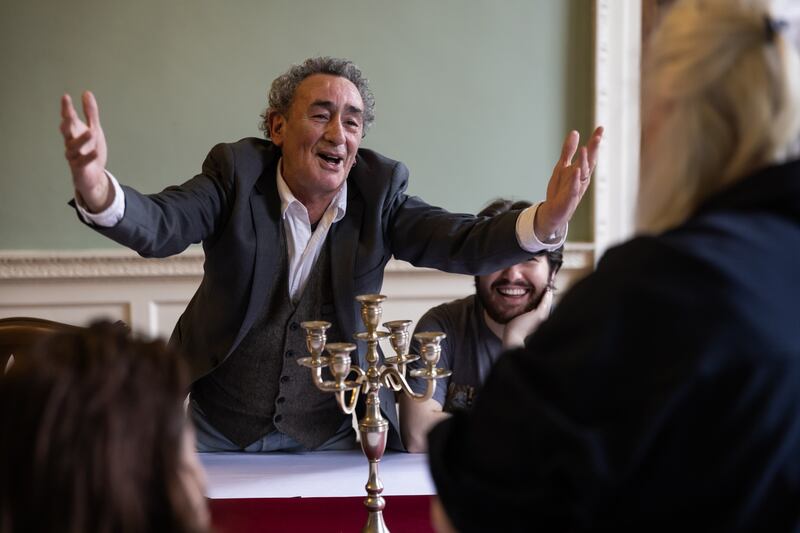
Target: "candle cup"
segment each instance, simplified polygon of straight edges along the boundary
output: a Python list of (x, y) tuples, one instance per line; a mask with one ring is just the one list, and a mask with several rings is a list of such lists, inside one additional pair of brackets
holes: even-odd
[(344, 388), (347, 375), (350, 373), (352, 363), (350, 353), (356, 349), (356, 345), (352, 343), (329, 343), (326, 348), (330, 356), (330, 363), (329, 368), (334, 378), (336, 385), (341, 388)]
[(433, 369), (439, 360), (441, 352), (441, 341), (446, 338), (446, 334), (442, 332), (422, 332), (414, 335), (414, 339), (420, 343), (420, 356), (425, 362), (429, 369)]
[(319, 363), (326, 344), (326, 330), (331, 327), (331, 323), (326, 321), (305, 321), (300, 324), (302, 328), (306, 331), (306, 345), (313, 362)]

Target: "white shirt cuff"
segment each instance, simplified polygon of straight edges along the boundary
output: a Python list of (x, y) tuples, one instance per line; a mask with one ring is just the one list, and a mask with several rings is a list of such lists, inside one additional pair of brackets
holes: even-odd
[(76, 192), (75, 199), (78, 212), (83, 221), (89, 224), (104, 227), (110, 227), (114, 226), (123, 218), (125, 210), (125, 198), (124, 193), (118, 181), (110, 172), (105, 171), (112, 185), (114, 192), (114, 198), (110, 206), (100, 213), (90, 213), (84, 206), (83, 199)]
[(535, 253), (545, 250), (553, 250), (562, 246), (565, 242), (568, 230), (568, 223), (561, 231), (551, 235), (543, 242), (536, 235), (534, 229), (534, 223), (536, 212), (541, 204), (541, 202), (523, 210), (519, 215), (516, 222), (516, 233), (518, 242), (521, 248), (528, 252)]

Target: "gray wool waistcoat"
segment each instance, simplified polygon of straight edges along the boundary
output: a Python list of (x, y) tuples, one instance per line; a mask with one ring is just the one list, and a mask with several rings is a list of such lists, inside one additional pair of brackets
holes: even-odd
[(310, 370), (297, 364), (296, 359), (308, 355), (305, 343), (305, 331), (298, 325), (305, 320), (328, 320), (334, 324), (328, 331), (329, 340), (342, 340), (336, 323), (331, 286), (329, 239), (324, 244), (300, 299), (296, 304), (292, 304), (288, 291), (288, 262), (283, 235), (280, 241), (281, 264), (269, 301), (250, 330), (236, 349), (223, 363), (192, 385), (192, 396), (213, 426), (234, 443), (244, 448), (275, 429), (291, 437), (308, 449), (314, 449), (332, 437), (343, 424), (345, 416), (338, 408), (333, 394), (320, 391), (312, 382)]

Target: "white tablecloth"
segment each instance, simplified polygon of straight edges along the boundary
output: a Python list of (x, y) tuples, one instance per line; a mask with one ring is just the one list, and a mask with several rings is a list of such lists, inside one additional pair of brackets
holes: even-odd
[[(360, 450), (347, 451), (317, 452), (297, 454), (273, 453), (256, 454), (234, 453), (199, 453), (200, 459), (205, 468), (207, 477), (207, 497), (215, 499), (240, 498), (340, 497), (366, 496), (365, 487), (368, 476), (368, 462)], [(395, 452), (387, 452), (380, 462), (379, 473), (384, 485), (383, 496), (404, 495), (427, 495), (436, 493), (428, 470), (426, 454), (411, 454)]]

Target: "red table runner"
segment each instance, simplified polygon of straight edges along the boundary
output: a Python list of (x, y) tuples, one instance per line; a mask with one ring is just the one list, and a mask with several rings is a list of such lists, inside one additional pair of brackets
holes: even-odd
[[(364, 497), (300, 497), (294, 498), (265, 498), (209, 499), (213, 525), (218, 533), (256, 533), (260, 532), (281, 533), (302, 533), (306, 532), (325, 533), (347, 533), (360, 532), (366, 522), (367, 512), (363, 504)], [(433, 533), (429, 515), (431, 496), (426, 495), (412, 496), (398, 496), (385, 496), (386, 504), (383, 514), (387, 526), (392, 533)]]

